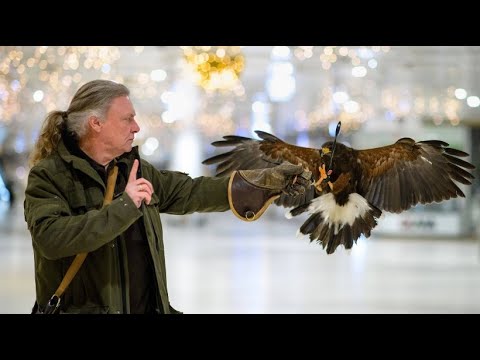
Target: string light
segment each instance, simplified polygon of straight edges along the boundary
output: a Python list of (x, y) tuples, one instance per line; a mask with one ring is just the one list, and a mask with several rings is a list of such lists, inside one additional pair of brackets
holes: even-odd
[(195, 81), (206, 91), (231, 90), (238, 87), (240, 82), (239, 78), (245, 66), (245, 59), (241, 51), (241, 47), (237, 46), (198, 46), (192, 47), (182, 46), (184, 58), (193, 71), (195, 77)]
[(43, 46), (35, 47), (9, 46), (0, 46), (0, 102), (0, 120), (8, 124), (19, 113), (28, 111), (27, 106), (42, 106), (46, 112), (58, 108), (60, 104), (67, 102), (73, 88), (92, 73), (99, 78), (121, 80), (111, 74), (111, 67), (120, 57), (120, 50), (116, 47), (89, 47), (85, 46), (69, 47), (64, 46), (56, 47)]
[(323, 47), (315, 46), (299, 46), (294, 49), (293, 53), (298, 60), (303, 61), (313, 58), (317, 55), (321, 62), (321, 65), (324, 70), (330, 70), (333, 64), (337, 62), (350, 62), (352, 69), (352, 75), (356, 77), (362, 77), (366, 75), (367, 71), (367, 67), (374, 70), (378, 64), (378, 58), (382, 55), (387, 53), (391, 50), (389, 46), (362, 46), (358, 47), (336, 46), (327, 46)]

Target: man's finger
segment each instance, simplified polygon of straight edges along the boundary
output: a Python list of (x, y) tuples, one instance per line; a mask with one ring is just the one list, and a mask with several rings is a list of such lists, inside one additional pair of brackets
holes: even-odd
[(298, 193), (299, 194), (304, 194), (305, 192), (305, 187), (298, 185), (294, 185), (294, 191)]
[(151, 195), (147, 193), (147, 194), (144, 198), (144, 202), (145, 200), (146, 205), (149, 205), (151, 201)]
[(139, 164), (139, 163), (138, 159), (135, 159), (130, 173), (129, 176), (128, 182), (132, 182), (136, 180), (137, 179), (136, 176)]
[(296, 183), (297, 184), (302, 186), (307, 187), (311, 184), (311, 181), (307, 180), (306, 179), (302, 177), (298, 177)]
[(149, 190), (149, 192), (151, 195), (154, 191), (152, 184), (147, 180), (146, 179), (142, 179), (144, 180), (143, 183)]

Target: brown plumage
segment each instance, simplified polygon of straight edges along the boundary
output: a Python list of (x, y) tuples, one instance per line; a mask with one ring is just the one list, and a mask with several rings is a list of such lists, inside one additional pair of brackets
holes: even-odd
[(262, 140), (236, 136), (223, 136), (224, 140), (213, 142), (216, 147), (235, 147), (230, 151), (204, 160), (203, 165), (218, 164), (216, 171), (217, 176), (227, 175), (237, 169), (256, 169), (276, 166), (285, 160), (295, 164), (302, 164), (305, 169), (312, 172), (312, 186), (302, 195), (294, 198), (284, 195), (275, 201), (277, 205), (294, 208), (287, 213), (287, 217), (296, 216), (307, 211), (310, 215), (300, 228), (298, 232), (309, 236), (310, 240), (320, 242), (329, 254), (334, 252), (338, 245), (343, 244), (347, 250), (352, 247), (354, 242), (362, 235), (369, 237), (383, 211), (398, 213), (407, 210), (417, 204), (426, 204), (466, 196), (455, 182), (470, 185), (474, 176), (467, 171), (475, 168), (472, 164), (459, 158), (469, 156), (465, 152), (450, 148), (448, 143), (437, 140), (422, 141), (418, 142), (410, 138), (403, 138), (388, 146), (362, 150), (357, 150), (340, 143), (336, 144), (329, 178), (321, 179), (323, 166), (328, 171), (333, 142), (324, 143), (321, 149), (300, 147), (285, 142), (272, 135), (262, 131), (255, 131)]

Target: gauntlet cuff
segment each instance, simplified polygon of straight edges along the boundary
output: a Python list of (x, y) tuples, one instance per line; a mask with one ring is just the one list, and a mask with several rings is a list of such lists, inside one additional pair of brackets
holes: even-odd
[(238, 171), (235, 171), (231, 174), (228, 186), (228, 197), (230, 208), (237, 217), (245, 221), (255, 221), (263, 214), (270, 204), (280, 196), (278, 190), (266, 189), (252, 184), (245, 180)]

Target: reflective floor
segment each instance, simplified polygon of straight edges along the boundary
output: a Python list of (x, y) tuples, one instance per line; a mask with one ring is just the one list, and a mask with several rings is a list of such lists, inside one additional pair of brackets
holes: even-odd
[[(305, 238), (296, 238), (296, 232), (300, 223), (298, 219), (285, 220), (279, 211), (269, 209), (261, 219), (253, 223), (241, 222), (230, 213), (198, 214), (187, 216), (163, 216), (169, 293), (172, 305), (185, 313), (384, 313), (480, 313), (480, 244), (478, 240), (458, 239), (425, 240), (380, 238), (374, 235), (368, 239), (361, 238), (349, 253), (340, 247), (333, 255), (327, 255), (321, 247)], [(23, 210), (20, 203), (12, 209), (0, 205), (0, 313), (29, 313), (35, 295), (33, 260), (30, 239), (23, 217)]]

